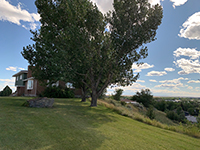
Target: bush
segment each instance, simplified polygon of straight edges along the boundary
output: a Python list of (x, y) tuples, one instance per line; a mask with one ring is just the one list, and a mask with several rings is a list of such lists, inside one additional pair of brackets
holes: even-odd
[(113, 99), (119, 101), (120, 101), (120, 98), (123, 92), (123, 89), (116, 89), (115, 91), (115, 95), (113, 95)]
[(8, 96), (12, 94), (12, 91), (10, 87), (8, 86), (7, 86), (3, 89), (4, 90), (0, 92), (0, 96)]
[(126, 102), (125, 101), (121, 101), (121, 105), (126, 106)]
[(74, 93), (71, 89), (67, 88), (63, 88), (59, 86), (59, 87), (54, 86), (52, 87), (47, 87), (44, 91), (42, 95), (42, 96), (46, 97), (55, 98), (72, 98), (74, 97)]
[(166, 109), (167, 105), (165, 101), (163, 99), (162, 101), (156, 102), (155, 101), (154, 107), (159, 110), (164, 112)]
[(155, 119), (155, 115), (154, 108), (153, 106), (150, 106), (147, 111), (146, 116), (150, 118), (151, 120)]
[(149, 89), (145, 89), (144, 91), (142, 88), (141, 92), (137, 92), (136, 95), (135, 95), (130, 99), (136, 101), (143, 104), (145, 107), (148, 107), (153, 104), (153, 95), (151, 95), (151, 93)]
[(186, 118), (185, 117), (184, 112), (177, 114), (177, 113), (173, 111), (169, 111), (168, 113), (167, 111), (167, 116), (169, 119), (177, 121), (182, 122), (184, 123)]
[(167, 112), (167, 117), (172, 120), (178, 120), (178, 113), (177, 115), (174, 111), (171, 111)]

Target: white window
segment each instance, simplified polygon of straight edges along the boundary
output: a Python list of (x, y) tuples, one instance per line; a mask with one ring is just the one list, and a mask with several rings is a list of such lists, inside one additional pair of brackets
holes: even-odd
[(22, 80), (22, 73), (20, 76), (20, 80)]
[(69, 83), (69, 82), (65, 84), (67, 88), (74, 88), (72, 83)]
[(28, 80), (27, 87), (28, 91), (30, 89), (33, 89), (33, 80)]
[(58, 87), (59, 85), (59, 81), (57, 81), (57, 82), (52, 84), (52, 86), (54, 86)]
[(18, 81), (18, 76), (16, 76), (16, 81)]

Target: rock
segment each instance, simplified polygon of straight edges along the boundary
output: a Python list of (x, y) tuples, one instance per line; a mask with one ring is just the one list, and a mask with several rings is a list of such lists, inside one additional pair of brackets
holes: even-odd
[(31, 99), (27, 101), (29, 107), (44, 108), (51, 108), (53, 106), (54, 100), (53, 98), (50, 99), (46, 97), (41, 98)]

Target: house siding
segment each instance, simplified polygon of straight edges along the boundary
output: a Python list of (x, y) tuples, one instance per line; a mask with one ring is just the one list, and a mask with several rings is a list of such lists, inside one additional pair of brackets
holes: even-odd
[(17, 96), (24, 96), (25, 87), (17, 87)]
[(24, 74), (20, 74), (22, 75), (22, 79), (20, 79), (20, 75), (16, 76), (16, 78), (15, 81), (16, 79), (15, 86), (24, 86), (25, 84), (23, 80), (27, 78), (27, 74), (26, 73), (22, 73)]
[(27, 85), (28, 81), (25, 82), (25, 90), (24, 95), (27, 96), (34, 96), (32, 97), (39, 96), (45, 89), (45, 87), (39, 84), (41, 83), (37, 82), (39, 81), (35, 79), (33, 81), (33, 89), (27, 89)]

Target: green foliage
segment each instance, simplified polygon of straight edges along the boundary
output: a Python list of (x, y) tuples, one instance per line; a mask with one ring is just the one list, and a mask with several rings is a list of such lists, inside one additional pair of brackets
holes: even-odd
[(166, 110), (167, 106), (166, 102), (163, 100), (158, 102), (155, 101), (154, 103), (154, 107), (159, 110), (164, 112)]
[(126, 102), (122, 101), (121, 100), (121, 105), (126, 106)]
[(177, 120), (178, 122), (178, 114), (173, 111), (171, 111), (167, 112), (167, 115), (166, 115), (169, 119), (173, 120)]
[(150, 106), (147, 111), (146, 114), (146, 116), (150, 118), (151, 120), (155, 119), (155, 115), (154, 108), (153, 106)]
[(151, 95), (151, 93), (149, 89), (144, 89), (146, 90), (142, 89), (141, 92), (136, 92), (136, 95), (135, 95), (130, 99), (136, 101), (143, 104), (145, 107), (148, 107), (153, 104), (153, 95)]
[(47, 87), (44, 91), (42, 95), (42, 96), (46, 97), (55, 98), (73, 98), (74, 96), (74, 94), (72, 90), (68, 88), (63, 88), (59, 86), (58, 87), (54, 86), (53, 87), (49, 86), (51, 87)]
[(12, 94), (12, 92), (11, 88), (7, 85), (3, 90), (4, 91), (0, 91), (0, 96), (8, 96)]
[(175, 121), (182, 122), (184, 123), (186, 118), (185, 117), (184, 112), (179, 112), (179, 115), (177, 112), (173, 111), (169, 111), (169, 113), (168, 111), (166, 116), (170, 119)]
[(113, 99), (118, 100), (116, 101), (120, 101), (121, 96), (123, 92), (123, 89), (116, 89), (115, 92), (114, 96), (113, 94)]
[(194, 108), (189, 108), (188, 111), (190, 115), (195, 115), (195, 113)]
[[(97, 106), (97, 99), (108, 85), (113, 84), (124, 85), (130, 85), (138, 79), (139, 75), (133, 75), (132, 64), (137, 62), (141, 59), (146, 58), (148, 54), (148, 49), (144, 45), (155, 40), (156, 32), (163, 16), (162, 11), (162, 7), (159, 5), (151, 6), (147, 0), (137, 1), (139, 0), (115, 0), (113, 4), (114, 10), (108, 14), (104, 15), (98, 10), (97, 6), (92, 3), (88, 0), (75, 0), (71, 1), (67, 0), (56, 0), (55, 2), (51, 0), (36, 0), (35, 3), (41, 18), (41, 28), (37, 31), (33, 32), (32, 40), (36, 43), (23, 48), (22, 56), (32, 65), (36, 66), (37, 71), (36, 78), (45, 78), (48, 80), (56, 81), (62, 79), (68, 80), (76, 82), (74, 76), (92, 91), (92, 97), (91, 106)], [(109, 24), (111, 28), (110, 32), (105, 31), (105, 27)]]
[[(44, 150), (46, 149), (51, 150), (96, 150), (94, 149), (103, 150), (132, 150), (137, 149), (142, 150), (153, 150), (170, 149), (179, 150), (183, 149), (188, 150), (198, 150), (200, 146), (199, 139), (175, 132), (170, 132), (167, 130), (151, 126), (156, 124), (155, 120), (145, 119), (151, 121), (152, 125), (150, 125), (116, 114), (111, 110), (101, 105), (97, 108), (91, 109), (85, 106), (89, 105), (88, 101), (85, 103), (80, 103), (80, 99), (55, 99), (54, 105), (54, 109), (38, 109), (22, 107), (18, 107), (24, 102), (30, 98), (25, 97), (5, 97), (0, 99), (0, 112), (1, 116), (0, 123), (1, 127), (0, 142), (0, 149), (5, 150), (31, 150), (35, 149)], [(174, 127), (170, 130), (177, 130), (178, 126)], [(200, 134), (197, 130), (194, 134)], [(185, 131), (189, 129), (185, 128)]]

